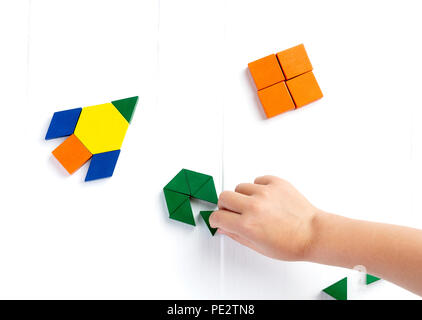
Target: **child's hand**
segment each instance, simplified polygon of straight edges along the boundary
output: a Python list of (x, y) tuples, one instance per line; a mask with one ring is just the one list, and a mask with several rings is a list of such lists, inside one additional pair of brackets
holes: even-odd
[(235, 192), (225, 191), (220, 194), (218, 205), (219, 209), (210, 216), (210, 226), (218, 228), (218, 231), (247, 246), (261, 253), (270, 257), (285, 260), (303, 260), (311, 241), (313, 232), (312, 222), (318, 210), (308, 202), (306, 198), (302, 195), (288, 182), (274, 176), (264, 176), (256, 179), (254, 184), (245, 183), (237, 186)]
[(235, 192), (225, 191), (221, 193), (218, 204), (219, 209), (210, 216), (210, 226), (218, 228), (220, 232), (249, 247), (269, 257), (285, 260), (302, 260), (349, 268), (359, 265), (366, 267), (366, 272), (397, 284), (422, 296), (422, 230), (386, 224), (357, 220), (324, 212), (315, 208), (288, 182), (272, 176), (265, 176), (256, 179), (254, 184), (241, 184), (236, 187)]

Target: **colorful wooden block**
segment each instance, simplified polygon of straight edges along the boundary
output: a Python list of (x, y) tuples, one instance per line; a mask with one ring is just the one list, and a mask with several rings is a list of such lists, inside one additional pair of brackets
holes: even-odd
[(323, 97), (323, 95), (312, 71), (304, 74), (290, 80), (286, 81), (287, 86), (289, 90), (295, 104), (296, 108), (302, 107)]
[(305, 49), (304, 44), (299, 45), (291, 48), (255, 61), (248, 64), (250, 70), (258, 91), (258, 95), (267, 118), (269, 118), (290, 110), (301, 107), (322, 97), (323, 96), (318, 84), (312, 72), (313, 68)]
[(120, 150), (114, 150), (116, 151), (111, 151), (103, 153), (93, 154), (90, 165), (86, 176), (85, 181), (90, 181), (110, 177), (113, 175), (114, 171), (120, 152)]
[(167, 207), (170, 214), (174, 212), (185, 200), (189, 200), (190, 199), (189, 195), (187, 195), (180, 193), (164, 188), (164, 193)]
[(186, 178), (188, 182), (191, 196), (197, 192), (210, 178), (213, 178), (211, 176), (185, 169), (184, 171), (186, 175)]
[(73, 133), (61, 144), (52, 152), (54, 156), (66, 170), (70, 175), (78, 169), (90, 159), (92, 155), (89, 151)]
[(97, 105), (83, 108), (77, 125), (74, 133), (88, 149), (93, 154), (106, 152), (120, 149), (129, 125), (127, 121), (111, 102), (105, 104)]
[(137, 96), (133, 97), (117, 100), (111, 102), (127, 121), (129, 123), (131, 122), (137, 103), (138, 99), (138, 95)]
[(178, 208), (171, 213), (169, 215), (170, 218), (175, 220), (189, 224), (195, 226), (195, 222), (191, 206), (189, 199), (185, 201), (184, 201)]
[(218, 203), (218, 198), (215, 187), (214, 181), (212, 177), (210, 177), (198, 190), (193, 193), (192, 192), (192, 197), (201, 200), (216, 204)]
[(277, 53), (277, 58), (280, 64), (284, 74), (286, 80), (288, 80), (305, 73), (309, 72), (313, 70), (313, 68), (303, 44), (299, 45)]
[(208, 228), (212, 235), (213, 236), (214, 236), (217, 230), (217, 228), (212, 228), (209, 222), (210, 215), (214, 212), (212, 211), (200, 211), (200, 214), (201, 216), (204, 220)]
[[(73, 134), (75, 136), (52, 152), (71, 174), (84, 163), (80, 163), (84, 157), (79, 158), (82, 149), (81, 144), (89, 153), (90, 157), (94, 155), (87, 173), (85, 181), (93, 180), (112, 176), (120, 153), (120, 149), (124, 139), (126, 132), (135, 110), (138, 99), (138, 96), (117, 100), (108, 103), (82, 108), (72, 109), (54, 113), (45, 139), (51, 139)], [(77, 151), (73, 158), (72, 153), (72, 147)]]
[(332, 297), (337, 300), (347, 300), (347, 277), (346, 277), (335, 283), (324, 289), (323, 290), (323, 291)]
[(186, 175), (185, 169), (183, 169), (163, 188), (169, 190), (170, 190), (187, 195), (190, 195), (190, 190)]
[(76, 108), (74, 109), (67, 110), (56, 112), (54, 113), (47, 132), (45, 139), (46, 140), (52, 139), (69, 136), (69, 135), (73, 134), (81, 112), (83, 108)]
[(295, 109), (294, 103), (286, 86), (284, 82), (281, 82), (274, 85), (259, 91), (258, 90), (258, 95), (267, 118), (270, 118), (282, 113)]
[(375, 276), (368, 274), (366, 274), (366, 285), (368, 285), (377, 281), (381, 280), (381, 279)]
[(195, 225), (194, 219), (190, 203), (190, 198), (197, 199), (217, 204), (218, 200), (213, 179), (212, 176), (185, 169), (182, 169), (163, 189), (166, 202), (170, 218), (193, 225)]
[(284, 80), (285, 78), (275, 55), (273, 54), (255, 61), (248, 64), (249, 69), (256, 86), (257, 90), (260, 90), (275, 84)]

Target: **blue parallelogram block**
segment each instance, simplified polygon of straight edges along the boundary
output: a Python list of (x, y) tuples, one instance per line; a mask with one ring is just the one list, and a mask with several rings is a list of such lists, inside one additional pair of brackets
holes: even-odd
[(103, 178), (111, 177), (113, 174), (120, 152), (120, 150), (113, 151), (95, 154), (92, 156), (90, 165), (86, 176), (85, 181), (90, 181)]
[(56, 112), (54, 114), (50, 123), (45, 139), (46, 140), (52, 139), (69, 136), (74, 133), (75, 128), (79, 118), (82, 108), (75, 108), (77, 109), (72, 109)]

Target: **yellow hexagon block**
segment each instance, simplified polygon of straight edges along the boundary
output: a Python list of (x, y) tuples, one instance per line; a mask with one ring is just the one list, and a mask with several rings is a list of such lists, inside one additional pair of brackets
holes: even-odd
[(75, 129), (74, 133), (90, 152), (93, 154), (101, 153), (120, 149), (124, 139), (129, 124), (119, 111), (114, 106), (111, 102), (105, 104), (97, 105), (83, 108), (81, 112), (80, 117)]

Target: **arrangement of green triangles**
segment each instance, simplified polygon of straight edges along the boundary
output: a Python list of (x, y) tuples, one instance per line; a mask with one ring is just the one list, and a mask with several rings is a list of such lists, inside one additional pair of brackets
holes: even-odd
[[(346, 277), (337, 282), (330, 286), (322, 290), (326, 293), (337, 300), (347, 300), (347, 277)], [(374, 282), (381, 280), (381, 279), (375, 276), (368, 274), (366, 274), (366, 285), (368, 285)]]
[(381, 279), (375, 276), (368, 274), (366, 274), (366, 285), (368, 285), (374, 282), (381, 280)]
[[(213, 178), (208, 175), (185, 169), (182, 169), (163, 189), (170, 218), (182, 222), (195, 226), (195, 221), (190, 202), (190, 198), (194, 198), (212, 203), (217, 204), (218, 200)], [(209, 226), (209, 221), (206, 219), (207, 213), (203, 214), (201, 212), (201, 215)], [(213, 212), (211, 211), (207, 217), (209, 220), (209, 215)]]
[(347, 277), (346, 277), (326, 288), (322, 290), (332, 297), (337, 300), (347, 300)]

